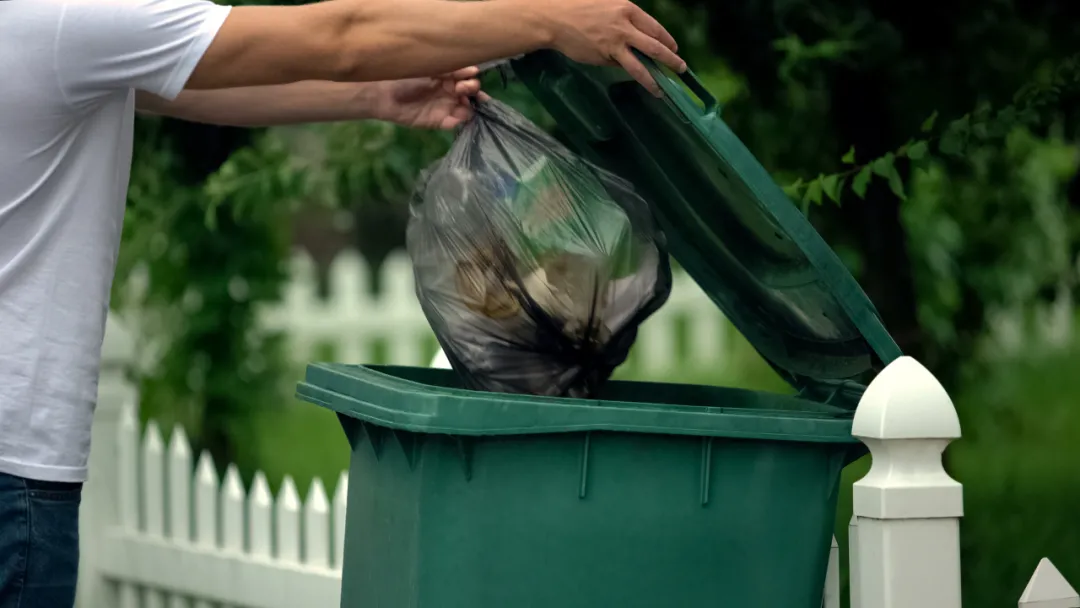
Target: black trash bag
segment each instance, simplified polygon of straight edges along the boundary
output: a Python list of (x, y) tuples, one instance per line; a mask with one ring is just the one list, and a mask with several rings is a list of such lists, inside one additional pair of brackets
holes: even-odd
[(626, 181), (579, 158), (512, 108), (496, 101), (477, 102), (475, 118), (463, 127), (448, 154), (422, 175), (411, 205), (406, 245), (413, 264), (418, 299), (449, 361), (469, 389), (551, 396), (591, 397), (627, 356), (640, 324), (666, 301), (671, 289), (671, 269), (663, 238), (646, 203)]

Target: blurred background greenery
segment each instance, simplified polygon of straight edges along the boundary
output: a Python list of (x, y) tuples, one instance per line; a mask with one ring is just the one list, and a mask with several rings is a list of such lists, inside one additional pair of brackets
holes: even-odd
[[(1049, 556), (1068, 578), (1080, 581), (1080, 341), (1073, 337), (1078, 248), (1080, 93), (1075, 45), (1080, 24), (1080, 4), (1039, 0), (915, 0), (904, 4), (879, 0), (754, 0), (714, 3), (697, 0), (641, 0), (675, 34), (690, 65), (724, 103), (723, 117), (787, 190), (858, 278), (904, 351), (920, 359), (947, 385), (960, 410), (965, 438), (948, 450), (948, 466), (965, 487), (963, 532), (965, 605), (1002, 606), (1014, 603), (1040, 556)], [(293, 403), (293, 385), (303, 372), (286, 354), (286, 338), (258, 325), (256, 309), (281, 297), (290, 250), (303, 247), (323, 266), (341, 247), (357, 247), (374, 268), (403, 244), (407, 197), (418, 171), (441, 155), (452, 137), (368, 122), (250, 131), (140, 119), (114, 309), (140, 311), (143, 334), (166, 345), (163, 358), (134, 373), (143, 390), (143, 416), (185, 425), (199, 449), (209, 449), (218, 463), (237, 462), (247, 479), (262, 468), (275, 486), (287, 472), (297, 479), (302, 493), (315, 475), (332, 484), (346, 464), (347, 449), (331, 413)], [(663, 380), (787, 391), (745, 342), (737, 342), (723, 371)], [(491, 81), (489, 89), (549, 129), (555, 127), (520, 87)], [(838, 534), (845, 543), (850, 496), (838, 516)], [(866, 471), (861, 461), (846, 471), (847, 485)], [(990, 339), (1011, 326), (1015, 340)], [(332, 220), (344, 213), (351, 219), (345, 231)], [(143, 289), (126, 288), (137, 276)]]

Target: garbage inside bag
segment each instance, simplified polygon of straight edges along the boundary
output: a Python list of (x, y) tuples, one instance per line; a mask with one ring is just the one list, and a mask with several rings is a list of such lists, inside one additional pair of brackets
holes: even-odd
[(413, 264), (417, 296), (445, 354), (468, 389), (555, 396), (590, 397), (627, 356), (640, 324), (666, 301), (671, 289), (671, 270), (663, 239), (648, 206), (628, 182), (581, 159), (509, 106), (493, 100), (477, 103), (475, 117), (461, 129), (449, 153), (421, 176), (410, 209), (406, 244)]

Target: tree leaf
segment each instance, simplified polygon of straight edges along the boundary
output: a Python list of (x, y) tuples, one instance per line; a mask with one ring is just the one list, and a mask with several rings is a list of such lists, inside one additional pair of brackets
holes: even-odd
[(951, 156), (961, 156), (965, 148), (966, 137), (958, 132), (950, 130), (945, 133), (939, 144), (939, 150), (944, 154)]
[(809, 183), (809, 184), (803, 198), (803, 203), (810, 203), (820, 205), (822, 201), (822, 183), (820, 179), (816, 179)]
[(855, 147), (851, 146), (845, 155), (841, 158), (841, 162), (845, 164), (855, 164)]
[(840, 176), (835, 174), (834, 174), (821, 178), (822, 188), (825, 195), (834, 202), (839, 203), (841, 195), (839, 187), (840, 185)]
[(890, 189), (896, 196), (902, 200), (906, 200), (905, 185), (895, 166), (890, 165), (889, 171), (887, 177)]
[(873, 172), (879, 176), (888, 178), (890, 172), (894, 170), (894, 155), (890, 152), (873, 162), (871, 166)]
[(852, 190), (860, 199), (864, 199), (867, 189), (872, 177), (872, 171), (870, 166), (864, 166), (858, 173), (852, 181)]
[(921, 132), (929, 132), (933, 130), (936, 120), (938, 116), (938, 111), (935, 110), (921, 125)]
[(783, 191), (790, 197), (795, 198), (799, 197), (801, 189), (803, 188), (804, 183), (802, 178), (799, 178), (793, 183), (783, 188)]
[(924, 140), (920, 140), (914, 142), (908, 146), (906, 153), (908, 158), (914, 161), (920, 160), (925, 157), (928, 151), (928, 143)]
[(970, 134), (971, 128), (971, 114), (969, 113), (956, 120), (952, 121), (948, 127), (948, 131), (954, 131), (958, 134), (966, 138)]

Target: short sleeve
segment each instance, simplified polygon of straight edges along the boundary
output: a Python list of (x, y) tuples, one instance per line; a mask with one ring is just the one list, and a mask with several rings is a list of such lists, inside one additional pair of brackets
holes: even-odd
[(116, 90), (137, 89), (172, 100), (178, 96), (227, 17), (231, 7), (214, 4), (207, 0), (70, 0), (64, 3), (56, 40), (56, 70), (62, 90), (71, 104), (80, 104)]

